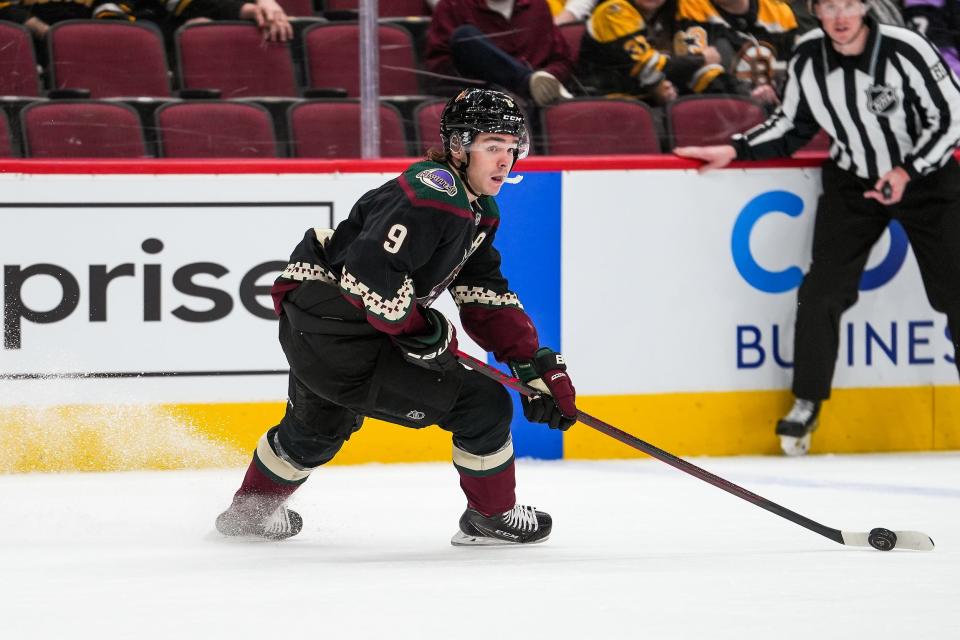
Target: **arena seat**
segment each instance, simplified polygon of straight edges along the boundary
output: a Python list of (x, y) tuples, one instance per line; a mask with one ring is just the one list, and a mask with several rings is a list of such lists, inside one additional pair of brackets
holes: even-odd
[(561, 25), (559, 28), (570, 49), (572, 57), (574, 67), (578, 60), (583, 35), (586, 30), (586, 24), (583, 22), (574, 22)]
[(766, 116), (762, 107), (749, 97), (733, 95), (696, 95), (682, 97), (666, 105), (666, 111), (669, 146), (710, 145), (726, 143), (733, 134), (744, 131), (764, 121)]
[(273, 158), (278, 156), (272, 117), (267, 109), (260, 105), (246, 102), (214, 101), (188, 101), (163, 105), (154, 114), (158, 139), (159, 156), (171, 158)]
[(162, 35), (158, 28), (148, 23), (133, 23), (104, 20), (71, 20), (53, 24), (47, 36), (49, 59), (48, 70), (52, 89), (88, 89), (93, 99), (120, 97), (167, 97), (171, 95), (169, 71)]
[(10, 22), (0, 21), (0, 49), (3, 53), (0, 57), (0, 96), (35, 97), (40, 96), (40, 83), (36, 58), (33, 46), (33, 39), (30, 31), (21, 25)]
[(230, 21), (186, 25), (177, 30), (175, 37), (180, 85), (184, 89), (217, 89), (224, 99), (246, 97), (296, 97), (298, 93), (290, 43), (265, 42), (259, 29), (252, 22)]
[[(360, 102), (356, 100), (317, 100), (297, 103), (288, 110), (288, 130), (291, 136), (292, 156), (299, 158), (361, 158)], [(400, 112), (390, 104), (380, 104), (380, 123), (381, 157), (400, 157), (409, 155)]]
[(0, 157), (12, 157), (15, 155), (13, 149), (11, 133), (7, 116), (5, 112), (0, 108)]
[(21, 130), (23, 139), (24, 156), (32, 158), (141, 158), (147, 156), (144, 134), (137, 111), (129, 105), (113, 102), (58, 100), (27, 105), (20, 113)]
[[(359, 27), (356, 23), (329, 23), (312, 25), (304, 31), (303, 40), (307, 88), (341, 88), (346, 90), (348, 98), (360, 96)], [(380, 96), (417, 95), (421, 93), (416, 55), (413, 40), (409, 32), (401, 27), (389, 24), (379, 24)]]
[(441, 141), (439, 133), (442, 112), (446, 104), (446, 100), (438, 99), (424, 102), (418, 105), (414, 111), (414, 126), (416, 146), (415, 152), (424, 153), (431, 147), (441, 148)]
[(553, 155), (609, 155), (632, 154), (661, 154), (658, 132), (651, 108), (639, 101), (601, 98), (579, 98), (558, 103), (541, 110), (542, 147), (545, 153)]
[(831, 145), (832, 141), (828, 134), (822, 129), (805, 145), (799, 151), (804, 152), (819, 152), (828, 151)]

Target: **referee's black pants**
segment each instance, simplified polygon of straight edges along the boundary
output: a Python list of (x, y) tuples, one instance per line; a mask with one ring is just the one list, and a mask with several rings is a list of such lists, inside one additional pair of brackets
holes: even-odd
[(901, 203), (888, 207), (862, 196), (873, 184), (837, 167), (833, 162), (826, 163), (822, 170), (823, 192), (818, 203), (815, 222), (811, 265), (799, 289), (794, 350), (793, 392), (796, 397), (812, 400), (829, 399), (839, 345), (841, 315), (857, 301), (859, 282), (871, 249), (893, 218), (897, 219), (905, 230), (916, 257), (928, 299), (935, 310), (945, 313), (955, 349), (959, 354), (960, 322), (960, 165), (952, 159), (945, 167), (932, 174), (909, 181)]

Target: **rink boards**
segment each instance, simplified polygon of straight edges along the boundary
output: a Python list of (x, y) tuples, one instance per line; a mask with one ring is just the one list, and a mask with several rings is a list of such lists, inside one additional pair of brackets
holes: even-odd
[[(336, 225), (360, 195), (403, 170), (403, 162), (156, 163), (3, 163), (1, 167), (4, 343), (0, 355), (0, 471), (195, 467), (243, 463), (259, 435), (283, 414), (287, 370), (270, 310), (269, 285), (306, 228)], [(669, 158), (529, 159), (521, 168), (522, 184), (506, 186), (498, 199), (504, 216), (497, 240), (508, 278), (541, 331), (541, 341), (564, 351), (582, 409), (665, 449), (687, 456), (776, 452), (773, 422), (788, 407), (796, 288), (809, 260), (813, 215), (820, 182), (815, 162), (800, 161), (699, 175), (685, 162)], [(843, 317), (834, 396), (826, 406), (813, 450), (827, 452), (960, 449), (960, 394), (944, 316), (931, 310), (902, 230), (893, 227), (874, 248), (857, 305)], [(418, 432), (369, 420), (335, 460), (339, 463), (444, 460), (450, 457), (449, 436), (435, 427)], [(514, 421), (517, 454), (548, 458), (630, 458), (637, 453), (581, 425), (563, 435), (520, 419)], [(455, 318), (453, 303), (444, 298), (439, 308)], [(478, 355), (461, 330), (461, 342)]]

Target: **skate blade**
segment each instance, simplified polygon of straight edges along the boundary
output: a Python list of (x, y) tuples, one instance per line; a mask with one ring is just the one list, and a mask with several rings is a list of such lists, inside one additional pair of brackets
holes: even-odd
[(783, 435), (779, 436), (781, 448), (784, 454), (790, 457), (795, 457), (805, 455), (809, 450), (811, 442), (811, 435), (809, 433), (799, 438)]
[(457, 531), (450, 541), (453, 546), (523, 546), (540, 543), (549, 539), (549, 535), (533, 542), (523, 543), (509, 541), (483, 536), (475, 536), (466, 534), (461, 531)]

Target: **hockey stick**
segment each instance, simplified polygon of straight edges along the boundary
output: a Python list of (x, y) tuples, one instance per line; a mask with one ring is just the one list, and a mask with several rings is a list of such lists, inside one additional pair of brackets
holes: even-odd
[[(578, 411), (578, 421), (627, 445), (643, 452), (677, 469), (695, 477), (781, 517), (843, 545), (862, 547), (870, 546), (881, 551), (888, 551), (895, 548), (928, 551), (934, 549), (934, 542), (927, 534), (915, 531), (893, 531), (880, 527), (872, 529), (869, 533), (843, 531), (826, 526), (784, 507), (625, 432), (610, 425), (582, 411)], [(461, 364), (528, 397), (541, 393), (505, 374), (484, 362), (458, 350), (456, 354)]]

